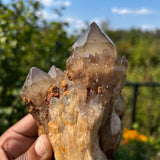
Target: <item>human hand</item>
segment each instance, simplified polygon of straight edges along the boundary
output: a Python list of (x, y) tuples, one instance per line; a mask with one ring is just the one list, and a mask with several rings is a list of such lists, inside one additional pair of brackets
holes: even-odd
[(26, 116), (10, 128), (0, 137), (0, 160), (10, 160), (14, 159), (19, 160), (51, 160), (53, 152), (52, 147), (46, 135), (44, 134), (39, 137), (38, 136), (38, 128), (35, 121), (31, 115), (29, 114)]

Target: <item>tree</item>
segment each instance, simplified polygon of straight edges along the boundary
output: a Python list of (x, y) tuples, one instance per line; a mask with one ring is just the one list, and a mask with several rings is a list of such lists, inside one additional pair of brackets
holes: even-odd
[[(110, 30), (106, 32), (110, 36), (117, 47), (118, 56), (123, 56), (124, 54), (127, 58), (128, 62), (127, 81), (134, 82), (149, 82), (151, 81), (156, 82), (160, 82), (160, 55), (159, 57), (160, 51), (160, 37), (158, 36), (159, 32), (158, 30), (154, 32), (144, 32), (140, 30), (132, 29), (127, 31), (123, 30), (112, 31)], [(138, 124), (140, 131), (150, 134), (156, 133), (158, 135), (159, 131), (160, 107), (159, 96), (160, 98), (160, 92), (159, 87), (152, 88), (142, 87), (138, 90), (137, 108), (136, 123)], [(128, 119), (130, 119), (131, 115), (132, 90), (126, 86), (122, 92), (127, 104), (126, 117), (125, 121), (128, 126), (130, 125)]]
[(0, 112), (1, 133), (27, 113), (20, 97), (20, 93), (25, 79), (29, 71), (32, 66), (36, 66), (43, 70), (48, 71), (52, 64), (63, 69), (65, 68), (65, 61), (70, 53), (69, 49), (73, 42), (72, 38), (69, 38), (64, 28), (67, 24), (55, 22), (49, 23), (46, 21), (42, 21), (42, 19), (37, 16), (37, 12), (40, 8), (40, 4), (36, 1), (26, 0), (27, 1), (19, 0), (17, 2), (13, 1), (7, 5), (2, 3), (0, 5), (0, 64), (0, 107), (1, 105)]

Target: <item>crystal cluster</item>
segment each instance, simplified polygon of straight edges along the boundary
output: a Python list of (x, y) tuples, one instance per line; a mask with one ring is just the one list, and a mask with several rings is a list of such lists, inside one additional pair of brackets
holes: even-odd
[(23, 90), (21, 95), (27, 107), (39, 126), (39, 134), (44, 133), (48, 135), (54, 151), (55, 159), (60, 160), (105, 160), (110, 159), (120, 143), (122, 132), (121, 117), (124, 111), (125, 102), (121, 96), (121, 91), (124, 85), (125, 81), (127, 65), (127, 60), (123, 57), (117, 60), (116, 48), (114, 44), (97, 25), (93, 22), (72, 47), (72, 53), (66, 63), (66, 72), (64, 72), (54, 66), (53, 65), (48, 73), (42, 71), (35, 67), (31, 68), (24, 85)]

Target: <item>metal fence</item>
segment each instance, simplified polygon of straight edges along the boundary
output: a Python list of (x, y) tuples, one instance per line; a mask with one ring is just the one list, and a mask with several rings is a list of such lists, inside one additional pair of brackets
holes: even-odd
[(139, 87), (145, 86), (146, 87), (160, 87), (160, 82), (126, 82), (126, 85), (124, 86), (128, 86), (133, 88), (133, 92), (132, 103), (132, 113), (131, 117), (132, 116), (131, 122), (133, 125), (136, 120), (136, 107), (137, 101), (138, 91)]

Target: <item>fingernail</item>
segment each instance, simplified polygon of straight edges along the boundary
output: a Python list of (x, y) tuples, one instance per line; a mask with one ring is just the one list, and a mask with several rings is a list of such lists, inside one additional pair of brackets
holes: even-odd
[(42, 134), (38, 139), (38, 140), (35, 146), (35, 150), (37, 154), (37, 155), (41, 156), (45, 155), (46, 149), (46, 147), (45, 147), (43, 139), (44, 139)]

